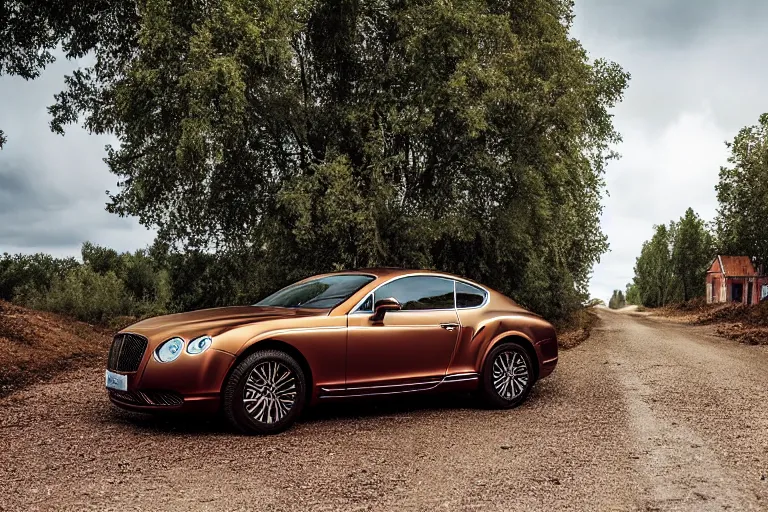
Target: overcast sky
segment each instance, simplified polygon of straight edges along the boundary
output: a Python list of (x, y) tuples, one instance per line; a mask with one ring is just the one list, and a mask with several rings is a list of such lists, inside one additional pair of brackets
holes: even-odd
[(610, 197), (605, 199), (602, 225), (612, 248), (595, 268), (590, 287), (591, 295), (608, 300), (614, 288), (623, 288), (632, 279), (634, 262), (644, 241), (652, 237), (652, 226), (679, 218), (689, 206), (707, 221), (714, 219), (717, 206), (715, 190), (720, 166), (725, 165), (728, 154), (724, 142), (732, 139), (741, 127), (757, 123), (759, 115), (768, 111), (768, 71), (765, 54), (768, 43), (768, 2), (760, 0), (576, 0), (576, 20), (573, 35), (580, 39), (592, 58), (603, 57), (620, 63), (632, 76), (624, 101), (615, 111), (615, 124), (625, 140), (619, 148), (622, 159), (609, 165), (606, 177)]
[[(728, 156), (724, 144), (743, 126), (756, 123), (758, 116), (767, 110), (768, 71), (763, 55), (768, 45), (768, 1), (751, 0), (577, 0), (574, 33), (593, 58), (604, 57), (618, 62), (633, 76), (624, 101), (615, 111), (615, 123), (625, 140), (618, 149), (623, 158), (608, 167), (606, 179), (610, 195), (604, 202), (603, 226), (612, 248), (595, 268), (591, 286), (591, 295), (608, 299), (613, 288), (621, 288), (632, 279), (634, 262), (643, 241), (652, 236), (652, 225), (679, 218), (689, 205), (707, 220), (713, 219), (717, 205), (714, 188), (720, 167)], [(154, 236), (132, 219), (121, 219), (104, 211), (107, 190), (116, 191), (116, 178), (108, 172), (102, 160), (109, 138), (91, 136), (76, 127), (70, 127), (65, 138), (49, 133), (46, 107), (53, 102), (52, 95), (62, 88), (62, 78), (74, 65), (64, 61), (51, 66), (39, 80), (31, 82), (0, 76), (0, 126), (10, 138), (5, 150), (0, 151), (0, 252), (48, 252), (58, 255), (78, 255), (82, 241), (88, 240), (124, 251), (147, 246)]]
[(0, 77), (0, 126), (9, 140), (0, 153), (0, 252), (19, 253), (47, 252), (59, 256), (68, 255), (79, 256), (82, 242), (89, 241), (124, 251), (145, 247), (152, 242), (154, 235), (139, 225), (135, 219), (122, 218), (106, 212), (107, 189), (115, 193), (117, 178), (109, 172), (104, 161), (105, 145), (113, 141), (108, 137), (90, 135), (78, 126), (69, 126), (64, 137), (52, 133), (49, 128), (50, 117), (46, 108), (54, 102), (53, 95), (64, 88), (63, 77), (77, 66), (76, 62), (60, 60), (47, 68), (39, 79), (27, 82), (16, 77)]

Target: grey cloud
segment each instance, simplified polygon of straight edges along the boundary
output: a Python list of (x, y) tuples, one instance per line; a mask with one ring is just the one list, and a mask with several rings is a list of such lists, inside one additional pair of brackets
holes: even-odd
[(764, 18), (768, 13), (768, 4), (762, 0), (735, 0), (726, 2), (721, 0), (645, 0), (631, 1), (603, 0), (577, 0), (577, 13), (591, 17), (590, 24), (599, 25), (601, 33), (615, 38), (627, 40), (638, 39), (648, 45), (667, 49), (695, 44), (724, 32), (762, 27)]
[[(701, 110), (706, 105), (723, 126), (733, 129), (756, 121), (755, 100), (768, 86), (768, 71), (762, 64), (768, 41), (764, 20), (768, 19), (768, 3), (762, 0), (704, 1), (676, 0), (621, 1), (605, 0), (581, 0), (576, 3), (576, 19), (573, 35), (579, 38), (592, 57), (606, 57), (619, 63), (633, 75), (625, 101), (617, 110), (617, 116), (627, 120), (634, 119), (654, 124), (657, 129), (672, 121), (679, 111)], [(763, 103), (762, 109), (768, 110), (768, 104)]]
[(103, 202), (90, 195), (80, 195), (73, 191), (64, 191), (50, 186), (50, 182), (45, 179), (47, 169), (31, 166), (27, 169), (22, 165), (6, 165), (3, 161), (0, 165), (0, 252), (7, 251), (7, 247), (22, 248), (24, 252), (33, 251), (42, 246), (76, 250), (83, 241), (103, 238), (104, 233), (131, 232), (136, 227), (134, 222), (108, 214), (104, 211)]

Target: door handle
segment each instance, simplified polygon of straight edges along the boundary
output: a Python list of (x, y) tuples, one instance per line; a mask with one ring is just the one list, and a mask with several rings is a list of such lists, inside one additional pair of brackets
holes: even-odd
[(455, 323), (441, 323), (440, 326), (448, 331), (452, 331), (459, 327), (459, 324)]

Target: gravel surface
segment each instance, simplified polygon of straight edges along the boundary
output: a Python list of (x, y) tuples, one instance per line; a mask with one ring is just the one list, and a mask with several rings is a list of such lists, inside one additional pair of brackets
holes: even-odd
[(685, 326), (604, 310), (590, 340), (563, 354), (553, 376), (538, 383), (528, 402), (513, 411), (477, 410), (469, 397), (450, 396), (371, 404), (356, 403), (315, 409), (299, 424), (282, 435), (264, 438), (235, 436), (222, 423), (190, 418), (160, 419), (119, 412), (107, 403), (101, 368), (85, 368), (58, 376), (53, 382), (37, 384), (0, 399), (0, 510), (70, 509), (121, 510), (677, 510), (767, 510), (768, 504), (768, 350), (764, 347), (748, 347), (708, 335), (706, 328)]

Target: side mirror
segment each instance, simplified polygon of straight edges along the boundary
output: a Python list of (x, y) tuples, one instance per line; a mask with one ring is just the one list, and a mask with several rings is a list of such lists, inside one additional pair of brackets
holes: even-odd
[(392, 298), (385, 298), (378, 300), (375, 304), (374, 309), (374, 313), (369, 319), (375, 323), (380, 323), (383, 321), (385, 314), (389, 311), (397, 311), (402, 309), (401, 304), (396, 299)]

